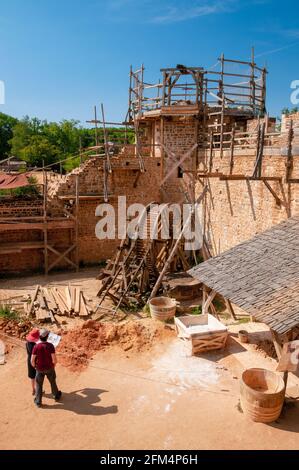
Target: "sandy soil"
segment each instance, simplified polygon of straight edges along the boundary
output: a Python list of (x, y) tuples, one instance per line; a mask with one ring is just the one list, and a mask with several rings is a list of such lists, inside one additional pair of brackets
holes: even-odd
[[(110, 334), (95, 336), (93, 331), (87, 328), (81, 341), (82, 319), (64, 318), (63, 330), (71, 330), (63, 340), (59, 350), (58, 383), (63, 392), (63, 398), (60, 403), (55, 403), (50, 395), (49, 384), (45, 384), (43, 408), (38, 409), (34, 406), (26, 368), (26, 355), (23, 341), (0, 334), (0, 338), (7, 344), (6, 364), (0, 367), (0, 449), (223, 449), (297, 449), (299, 445), (299, 403), (287, 407), (278, 421), (270, 426), (251, 422), (239, 411), (239, 379), (245, 368), (261, 366), (275, 371), (276, 361), (256, 349), (255, 343), (269, 338), (269, 329), (262, 324), (230, 325), (230, 338), (226, 350), (208, 354), (201, 357), (189, 357), (182, 343), (171, 330), (163, 331), (148, 319), (138, 321), (142, 323), (141, 329), (133, 324), (116, 326), (110, 339)], [(99, 269), (86, 269), (79, 273), (62, 273), (47, 277), (39, 276), (9, 280), (0, 280), (0, 300), (19, 295), (23, 296), (34, 290), (37, 284), (46, 285), (80, 285), (87, 296), (96, 303), (96, 295), (101, 283), (95, 279)], [(291, 375), (288, 384), (288, 397), (299, 397), (299, 380)], [(88, 354), (82, 368), (74, 366), (73, 356), (78, 356), (85, 348), (92, 346), (92, 353)], [(251, 345), (240, 345), (237, 338), (238, 331), (244, 328), (249, 332)], [(132, 321), (137, 315), (130, 315)]]
[[(7, 340), (15, 345), (7, 357), (7, 363), (0, 368), (0, 449), (7, 449), (198, 449), (297, 449), (299, 445), (299, 408), (297, 404), (287, 408), (279, 421), (271, 425), (252, 423), (239, 410), (239, 377), (246, 367), (258, 366), (274, 369), (276, 364), (274, 360), (254, 351), (251, 345), (244, 347), (231, 337), (225, 353), (217, 352), (198, 357), (188, 357), (181, 341), (175, 338), (166, 338), (158, 342), (149, 351), (137, 352), (126, 352), (116, 346), (96, 355), (82, 373), (75, 373), (59, 364), (57, 368), (58, 382), (63, 392), (62, 403), (55, 403), (49, 395), (49, 384), (45, 385), (44, 407), (38, 410), (33, 404), (29, 382), (26, 378), (26, 357), (23, 344), (18, 340)], [(290, 392), (299, 396), (298, 383), (290, 381)]]

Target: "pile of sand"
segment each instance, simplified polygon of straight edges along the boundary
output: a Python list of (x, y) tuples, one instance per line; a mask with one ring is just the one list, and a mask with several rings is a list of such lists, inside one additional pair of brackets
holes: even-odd
[(119, 346), (122, 350), (136, 352), (147, 350), (157, 341), (174, 335), (173, 330), (162, 323), (156, 323), (150, 320), (136, 321), (130, 321), (121, 324), (109, 323), (105, 323), (89, 320), (80, 327), (69, 331), (61, 332), (62, 339), (57, 351), (59, 355), (59, 362), (63, 365), (75, 371), (79, 371), (83, 369), (87, 366), (90, 359), (99, 351), (104, 350), (111, 346)]

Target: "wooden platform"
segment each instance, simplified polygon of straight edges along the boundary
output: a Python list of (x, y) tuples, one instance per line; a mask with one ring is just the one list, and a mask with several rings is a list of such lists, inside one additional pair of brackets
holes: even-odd
[(36, 249), (44, 249), (44, 242), (42, 241), (31, 241), (29, 242), (22, 242), (2, 243), (0, 245), (0, 254), (20, 253), (25, 250)]
[(75, 224), (73, 220), (64, 218), (65, 219), (53, 219), (49, 220), (45, 223), (44, 221), (30, 222), (0, 222), (0, 232), (2, 231), (33, 230), (44, 230), (46, 227), (48, 230), (65, 229), (74, 228)]

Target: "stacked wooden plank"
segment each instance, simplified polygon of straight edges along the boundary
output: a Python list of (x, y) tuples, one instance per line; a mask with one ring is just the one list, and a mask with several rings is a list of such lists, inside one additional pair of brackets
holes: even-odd
[(38, 285), (35, 290), (34, 294), (31, 299), (30, 303), (27, 308), (27, 313), (36, 317), (37, 320), (42, 321), (52, 321), (53, 323), (57, 320), (55, 315), (62, 316), (73, 316), (88, 317), (93, 311), (88, 307), (86, 299), (83, 292), (80, 287), (72, 286), (42, 287)]

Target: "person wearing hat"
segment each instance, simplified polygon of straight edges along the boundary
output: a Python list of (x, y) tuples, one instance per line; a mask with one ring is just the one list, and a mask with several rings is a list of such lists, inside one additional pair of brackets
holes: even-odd
[(62, 394), (59, 390), (56, 383), (56, 376), (55, 367), (57, 362), (54, 345), (47, 341), (50, 333), (47, 329), (41, 329), (40, 332), (40, 342), (34, 346), (32, 353), (31, 360), (31, 364), (36, 370), (36, 392), (34, 401), (37, 407), (41, 407), (42, 403), (42, 396), (43, 384), (45, 375), (50, 382), (52, 394), (56, 401), (60, 399)]
[(32, 366), (31, 361), (32, 352), (34, 347), (39, 340), (39, 330), (36, 328), (30, 332), (26, 338), (27, 363), (28, 369), (28, 376), (31, 381), (32, 387), (32, 395), (35, 395), (36, 388), (36, 384), (35, 380), (36, 376), (36, 371), (34, 367)]

